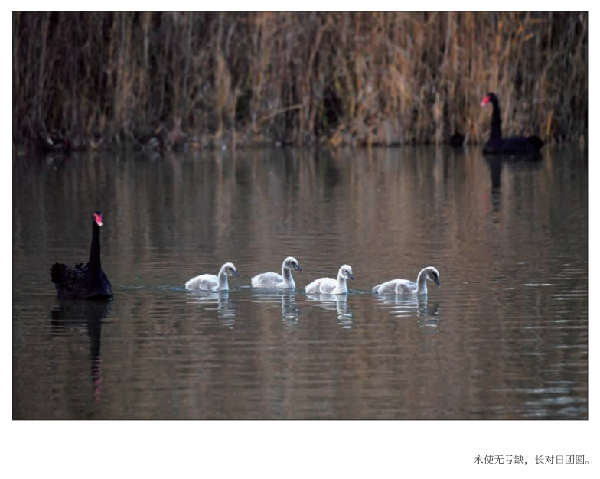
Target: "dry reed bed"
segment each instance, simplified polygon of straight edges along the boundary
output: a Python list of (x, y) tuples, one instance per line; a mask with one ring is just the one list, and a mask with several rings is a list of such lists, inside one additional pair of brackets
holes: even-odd
[(13, 14), (13, 144), (24, 145), (48, 131), (70, 136), (75, 147), (143, 143), (155, 135), (169, 148), (183, 141), (199, 147), (227, 142), (250, 144), (260, 142), (394, 145), (409, 143), (441, 143), (456, 129), (467, 134), (470, 142), (482, 142), (488, 134), (490, 110), (479, 107), (482, 96), (492, 90), (500, 96), (505, 134), (537, 134), (546, 140), (587, 140), (588, 92), (588, 13), (451, 13), (345, 13), (197, 13), (68, 13), (17, 13)]

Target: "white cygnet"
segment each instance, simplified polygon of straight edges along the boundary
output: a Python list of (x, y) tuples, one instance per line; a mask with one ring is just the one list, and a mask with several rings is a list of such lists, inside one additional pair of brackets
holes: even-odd
[(297, 260), (292, 257), (287, 257), (282, 264), (282, 274), (271, 272), (264, 273), (254, 276), (251, 280), (252, 286), (256, 288), (270, 288), (295, 289), (295, 283), (292, 276), (292, 270), (294, 269), (301, 272), (302, 270)]
[(307, 293), (341, 294), (347, 293), (347, 279), (355, 280), (354, 279), (351, 266), (347, 265), (343, 265), (338, 272), (337, 279), (327, 278), (321, 278), (314, 281), (307, 285), (305, 289)]
[(227, 276), (240, 276), (233, 263), (227, 261), (221, 268), (218, 275), (202, 274), (190, 280), (185, 284), (185, 288), (189, 290), (216, 291), (225, 291), (229, 290)]
[(405, 279), (394, 279), (376, 286), (373, 288), (373, 292), (377, 294), (403, 294), (424, 295), (428, 295), (427, 284), (427, 280), (432, 281), (440, 287), (439, 273), (437, 269), (430, 266), (421, 270), (415, 283)]

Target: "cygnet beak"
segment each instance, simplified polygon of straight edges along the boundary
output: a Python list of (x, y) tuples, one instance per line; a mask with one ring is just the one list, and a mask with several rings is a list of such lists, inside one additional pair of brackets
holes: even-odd
[(233, 273), (233, 275), (238, 277), (240, 276), (239, 272), (236, 271), (238, 270), (234, 270)]
[(301, 272), (302, 272), (302, 267), (301, 269), (300, 265), (295, 265), (295, 269)]
[(440, 287), (441, 287), (441, 285), (439, 280), (436, 276), (434, 279), (435, 284), (439, 285), (437, 286)]
[(349, 279), (353, 280), (355, 279), (353, 274), (349, 272), (347, 273), (349, 278)]

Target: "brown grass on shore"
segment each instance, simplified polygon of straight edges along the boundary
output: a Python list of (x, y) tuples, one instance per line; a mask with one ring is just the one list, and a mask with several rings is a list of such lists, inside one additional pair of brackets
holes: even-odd
[(443, 142), (456, 130), (466, 133), (470, 142), (483, 142), (488, 132), (490, 111), (479, 106), (482, 98), (489, 90), (499, 94), (505, 134), (537, 134), (545, 140), (587, 140), (588, 116), (588, 13), (519, 12), (485, 13), (432, 12), (236, 13), (129, 13), (13, 12), (13, 144), (23, 145), (52, 132), (68, 136), (75, 146), (95, 147), (145, 143), (156, 136), (167, 149), (183, 142), (201, 147), (222, 142), (242, 144), (261, 142), (389, 145)]

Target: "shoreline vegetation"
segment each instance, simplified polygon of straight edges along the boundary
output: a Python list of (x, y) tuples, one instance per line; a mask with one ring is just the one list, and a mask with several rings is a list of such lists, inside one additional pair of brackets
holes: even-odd
[(449, 143), (455, 131), (465, 135), (467, 144), (483, 144), (489, 134), (491, 110), (479, 106), (487, 91), (499, 94), (505, 135), (536, 135), (547, 142), (588, 141), (588, 12), (298, 12), (197, 12), (175, 13), (132, 12), (12, 12), (13, 53), (13, 152), (48, 147), (49, 136), (59, 147), (67, 139), (69, 149), (141, 148), (151, 150), (195, 149), (269, 145), (390, 146)]

